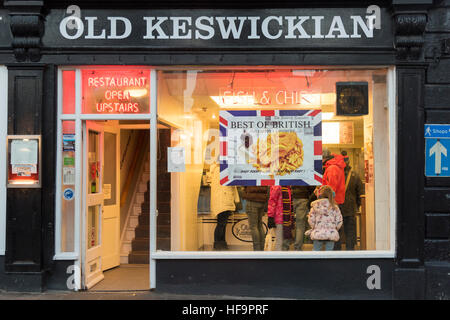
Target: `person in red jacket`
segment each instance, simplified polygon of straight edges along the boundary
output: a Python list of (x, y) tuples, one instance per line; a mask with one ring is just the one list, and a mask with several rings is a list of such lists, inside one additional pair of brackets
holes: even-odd
[(336, 154), (331, 154), (326, 148), (323, 152), (324, 166), (323, 185), (327, 185), (331, 187), (335, 193), (335, 200), (338, 205), (343, 204), (345, 200), (345, 177), (344, 168), (347, 166), (344, 160), (344, 156)]

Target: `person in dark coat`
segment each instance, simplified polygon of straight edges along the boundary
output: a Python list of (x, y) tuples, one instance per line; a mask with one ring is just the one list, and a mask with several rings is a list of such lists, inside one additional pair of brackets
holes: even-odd
[(251, 231), (253, 243), (253, 247), (254, 251), (264, 251), (265, 237), (266, 235), (263, 226), (262, 218), (267, 210), (267, 206), (269, 198), (269, 188), (264, 186), (245, 186), (241, 196), (246, 202), (246, 213), (248, 217), (249, 227)]
[[(343, 226), (340, 230), (340, 240), (343, 234), (345, 234), (345, 238), (346, 250), (354, 250), (356, 242), (356, 214), (361, 204), (361, 197), (364, 193), (364, 186), (358, 174), (352, 170), (352, 168), (349, 164), (349, 159), (345, 150), (340, 153), (343, 155), (346, 166), (344, 170), (345, 174), (346, 189), (345, 194), (345, 202), (339, 206), (343, 217)], [(341, 240), (335, 242), (334, 250), (341, 250)]]

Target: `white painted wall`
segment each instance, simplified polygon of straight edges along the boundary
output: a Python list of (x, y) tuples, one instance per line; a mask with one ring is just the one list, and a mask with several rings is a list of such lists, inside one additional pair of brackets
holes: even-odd
[(373, 147), (374, 149), (374, 171), (376, 176), (375, 183), (375, 231), (376, 235), (375, 240), (375, 250), (389, 250), (390, 242), (390, 219), (389, 196), (390, 194), (389, 177), (391, 173), (389, 164), (390, 158), (390, 153), (389, 149), (390, 143), (389, 130), (387, 130), (389, 122), (388, 100), (386, 82), (374, 83), (373, 104), (374, 102), (373, 115), (373, 129), (375, 138)]
[(7, 68), (3, 66), (0, 66), (0, 182), (0, 251), (0, 255), (5, 255), (6, 239), (6, 163), (7, 159), (6, 152), (7, 120), (8, 116), (7, 108), (8, 78)]

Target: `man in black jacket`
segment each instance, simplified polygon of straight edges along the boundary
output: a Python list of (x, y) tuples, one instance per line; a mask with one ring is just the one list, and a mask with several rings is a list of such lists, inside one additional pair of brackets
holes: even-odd
[[(361, 195), (364, 194), (364, 186), (358, 174), (352, 170), (352, 168), (349, 164), (349, 159), (345, 150), (340, 153), (344, 156), (344, 161), (346, 162), (346, 166), (344, 170), (345, 174), (346, 187), (345, 196), (345, 202), (341, 205), (339, 205), (343, 219), (343, 226), (340, 230), (340, 239), (342, 239), (343, 234), (345, 234), (345, 244), (346, 250), (354, 250), (356, 242), (356, 213), (361, 205)], [(341, 240), (340, 240), (335, 243), (334, 250), (341, 250)]]

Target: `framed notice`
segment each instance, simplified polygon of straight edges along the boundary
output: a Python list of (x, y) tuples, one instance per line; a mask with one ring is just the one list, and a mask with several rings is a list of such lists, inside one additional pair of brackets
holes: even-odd
[(228, 111), (220, 111), (220, 184), (227, 185), (259, 186), (270, 185), (294, 185), (305, 186), (322, 184), (322, 145), (321, 110), (230, 110)]
[(8, 150), (7, 183), (7, 187), (12, 188), (35, 188), (41, 186), (40, 177), (41, 149), (41, 139), (39, 135), (12, 135), (7, 137), (8, 142), (7, 144)]

